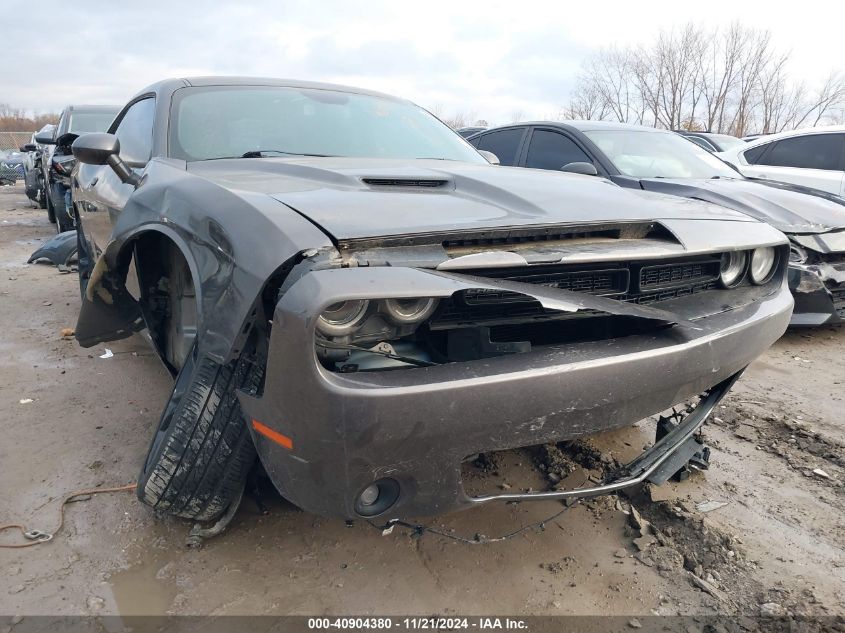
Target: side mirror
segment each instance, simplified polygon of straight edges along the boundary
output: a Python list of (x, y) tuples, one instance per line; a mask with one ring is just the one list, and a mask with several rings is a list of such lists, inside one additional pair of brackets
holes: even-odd
[(477, 150), (479, 154), (481, 154), (490, 164), (495, 165), (500, 165), (500, 161), (498, 157), (494, 153), (484, 150)]
[(95, 165), (108, 165), (113, 169), (122, 182), (137, 185), (139, 179), (131, 169), (119, 156), (120, 148), (120, 141), (115, 135), (106, 133), (89, 133), (78, 137), (72, 144), (71, 149), (73, 154), (81, 163)]
[(37, 148), (36, 145), (32, 143), (28, 143), (20, 147), (19, 150), (22, 152), (27, 152), (36, 151)]
[(53, 130), (50, 131), (37, 133), (35, 136), (35, 141), (37, 144), (48, 145), (53, 145), (56, 143), (53, 136)]
[(591, 176), (597, 176), (598, 174), (597, 170), (593, 164), (585, 162), (573, 162), (565, 165), (561, 168), (561, 171)]

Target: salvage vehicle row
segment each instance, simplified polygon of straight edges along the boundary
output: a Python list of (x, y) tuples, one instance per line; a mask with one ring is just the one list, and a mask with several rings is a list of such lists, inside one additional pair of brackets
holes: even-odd
[(622, 187), (663, 193), (690, 199), (703, 200), (742, 212), (770, 224), (790, 238), (789, 284), (796, 302), (791, 324), (795, 326), (811, 326), (841, 322), (845, 316), (845, 199), (827, 192), (798, 185), (745, 177), (722, 161), (672, 132), (634, 125), (592, 121), (526, 123), (498, 128), (474, 135), (469, 141), (477, 148), (491, 150), (505, 157), (506, 164), (539, 169), (572, 171), (601, 176)]

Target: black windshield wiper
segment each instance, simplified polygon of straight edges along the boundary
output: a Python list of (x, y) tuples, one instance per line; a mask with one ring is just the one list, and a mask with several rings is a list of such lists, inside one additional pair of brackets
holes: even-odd
[(330, 157), (330, 155), (295, 152), (291, 152), (279, 150), (251, 150), (241, 155), (241, 158), (259, 158), (264, 157), (269, 154), (279, 154), (295, 156), (318, 157)]

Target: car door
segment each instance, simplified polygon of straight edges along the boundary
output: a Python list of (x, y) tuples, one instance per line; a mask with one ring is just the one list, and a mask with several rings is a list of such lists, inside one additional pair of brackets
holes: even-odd
[[(121, 181), (113, 169), (107, 165), (96, 165), (80, 164), (74, 185), (74, 203), (79, 215), (81, 228), (85, 238), (93, 247), (91, 253), (96, 256), (110, 239), (112, 228), (134, 189), (133, 185)], [(151, 157), (153, 128), (155, 115), (155, 99), (151, 96), (139, 99), (128, 105), (116, 119), (110, 128), (120, 141), (120, 158), (136, 171), (142, 170)]]
[(767, 144), (746, 150), (743, 154), (747, 166), (742, 166), (741, 171), (747, 176), (791, 183), (816, 188), (838, 195), (845, 193), (845, 169), (843, 169), (843, 154), (845, 154), (845, 133), (808, 134), (775, 140)]
[(568, 164), (577, 162), (596, 163), (576, 141), (564, 132), (551, 128), (536, 127), (532, 129), (525, 157), (521, 164), (525, 167), (530, 168), (549, 170), (559, 170)]
[(513, 127), (493, 131), (475, 136), (469, 142), (475, 147), (480, 150), (488, 151), (496, 155), (502, 166), (513, 166), (518, 164), (523, 142), (527, 128), (523, 127)]

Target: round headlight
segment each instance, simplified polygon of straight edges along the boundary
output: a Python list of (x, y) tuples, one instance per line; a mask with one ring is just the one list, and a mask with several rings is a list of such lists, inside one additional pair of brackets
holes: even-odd
[(329, 336), (342, 336), (351, 332), (362, 322), (366, 314), (369, 300), (348, 300), (332, 304), (323, 311), (318, 318), (316, 326), (320, 332)]
[(399, 324), (408, 324), (421, 322), (433, 313), (437, 305), (437, 300), (433, 298), (420, 298), (400, 299), (393, 298), (389, 299), (385, 299), (383, 305), (385, 311), (392, 320)]
[(771, 247), (762, 247), (754, 250), (752, 254), (749, 270), (751, 281), (755, 284), (760, 285), (765, 283), (770, 280), (774, 272), (776, 260), (776, 256), (775, 249)]
[(721, 283), (726, 287), (731, 287), (739, 283), (744, 275), (747, 259), (747, 251), (732, 252), (724, 253), (721, 258), (720, 275)]

